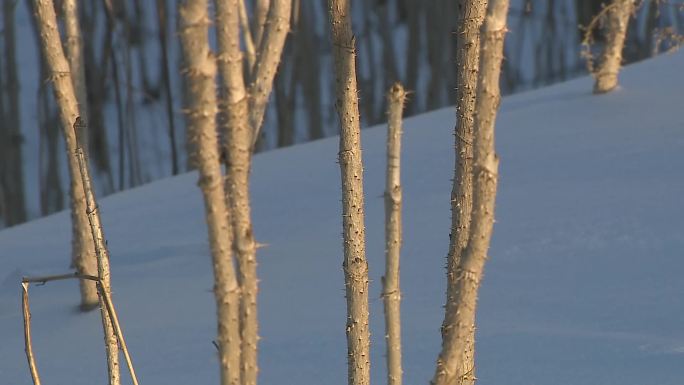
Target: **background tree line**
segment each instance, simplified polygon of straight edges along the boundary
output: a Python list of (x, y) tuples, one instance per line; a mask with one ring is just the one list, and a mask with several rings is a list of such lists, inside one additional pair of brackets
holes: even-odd
[[(185, 88), (179, 71), (181, 58), (177, 35), (177, 19), (175, 1), (106, 0), (82, 2), (77, 19), (83, 32), (83, 65), (87, 87), (88, 147), (94, 167), (94, 185), (104, 195), (190, 169), (189, 148), (182, 111)], [(0, 226), (8, 226), (64, 209), (68, 197), (64, 146), (58, 134), (58, 109), (52, 97), (45, 61), (39, 51), (31, 1), (2, 0), (2, 35), (0, 49)], [(352, 19), (360, 55), (358, 69), (362, 126), (384, 122), (387, 103), (384, 93), (395, 81), (401, 81), (412, 94), (404, 112), (408, 116), (455, 103), (455, 60), (456, 2), (448, 1), (375, 0), (353, 2)], [(269, 104), (256, 150), (265, 150), (337, 134), (334, 103), (334, 78), (330, 72), (332, 57), (325, 1), (294, 1), (290, 29), (273, 87), (273, 103)], [(586, 72), (585, 62), (578, 54), (583, 38), (579, 25), (586, 25), (602, 10), (602, 0), (519, 0), (511, 3), (501, 85), (504, 94), (560, 81)], [(681, 4), (659, 0), (645, 0), (637, 4), (636, 22), (630, 22), (623, 60), (628, 63), (647, 57), (682, 41), (678, 36), (684, 28)], [(260, 0), (245, 1), (245, 15), (253, 20), (260, 18)], [(67, 27), (61, 0), (54, 3), (62, 29)], [(595, 32), (595, 40), (600, 46), (603, 36)]]

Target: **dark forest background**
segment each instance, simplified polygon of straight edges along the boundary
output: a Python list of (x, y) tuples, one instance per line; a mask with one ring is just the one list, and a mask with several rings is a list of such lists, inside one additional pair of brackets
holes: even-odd
[[(184, 93), (180, 69), (175, 0), (102, 0), (79, 2), (88, 92), (89, 134), (88, 147), (98, 193), (106, 195), (190, 169), (181, 107)], [(0, 51), (0, 227), (9, 226), (65, 208), (68, 189), (64, 147), (46, 65), (40, 55), (30, 0), (2, 0)], [(398, 80), (411, 92), (405, 112), (405, 117), (454, 104), (456, 4), (455, 0), (355, 0), (353, 20), (357, 40), (362, 121), (364, 128), (385, 121), (385, 91)], [(295, 0), (291, 27), (258, 147), (259, 152), (338, 134), (333, 101), (334, 84), (325, 1)], [(511, 2), (501, 91), (508, 94), (561, 81), (587, 73), (582, 51), (583, 29), (602, 8), (604, 2), (593, 0), (520, 0)], [(640, 1), (630, 25), (624, 56), (625, 63), (635, 62), (680, 45), (684, 19), (683, 3), (655, 0)], [(597, 48), (602, 43), (599, 29), (592, 34)], [(247, 13), (252, 13), (254, 4), (246, 0)]]

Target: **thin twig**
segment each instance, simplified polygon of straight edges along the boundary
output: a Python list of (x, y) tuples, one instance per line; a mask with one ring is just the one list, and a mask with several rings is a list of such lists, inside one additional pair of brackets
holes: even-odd
[[(98, 277), (99, 279), (97, 283), (103, 287), (105, 292), (110, 293), (110, 277), (109, 254), (106, 247), (106, 242), (89, 173), (87, 161), (83, 150), (79, 143), (78, 133), (85, 129), (85, 124), (79, 115), (73, 124), (74, 134), (76, 137), (76, 149), (74, 154), (76, 158), (82, 182), (83, 193), (85, 196), (87, 217), (89, 222), (97, 260)], [(120, 385), (120, 378), (118, 348), (116, 334), (103, 302), (102, 295), (99, 299), (104, 335), (104, 340), (106, 349), (109, 380), (109, 385)]]
[(139, 383), (133, 365), (114, 306), (108, 294), (104, 288), (101, 281), (98, 277), (76, 273), (34, 277), (22, 277), (22, 284), (23, 291), (22, 298), (22, 304), (24, 319), (25, 343), (25, 348), (34, 385), (40, 385), (40, 380), (38, 374), (32, 349), (30, 330), (30, 316), (28, 298), (28, 287), (30, 283), (36, 283), (43, 285), (48, 282), (53, 281), (71, 279), (82, 279), (95, 281), (100, 296), (106, 308), (107, 315), (116, 333), (117, 338), (124, 355), (134, 385), (139, 385)]
[(124, 355), (134, 385), (139, 385), (138, 381), (129, 352), (123, 334), (114, 306), (107, 292), (102, 285), (101, 281), (98, 280), (97, 285), (98, 290), (105, 305), (111, 322), (114, 327), (118, 339), (119, 345)]
[(25, 350), (31, 375), (34, 385), (41, 385), (41, 383), (32, 349), (31, 328), (30, 321), (31, 317), (29, 307), (28, 289), (29, 283), (27, 282), (22, 282), (22, 303), (24, 327), (25, 346)]
[(31, 277), (22, 277), (22, 283), (36, 283), (39, 285), (43, 285), (51, 281), (63, 280), (68, 279), (84, 279), (94, 281), (99, 281), (99, 278), (95, 276), (80, 274), (75, 272), (73, 273), (64, 274), (58, 275), (45, 276)]

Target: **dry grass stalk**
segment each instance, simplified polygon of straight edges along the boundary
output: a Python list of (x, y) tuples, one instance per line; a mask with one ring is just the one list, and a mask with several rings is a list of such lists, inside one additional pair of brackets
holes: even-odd
[(28, 282), (22, 282), (22, 303), (25, 347), (25, 351), (31, 375), (34, 385), (41, 385), (41, 381), (39, 375), (32, 348), (31, 325), (31, 316), (29, 307)]

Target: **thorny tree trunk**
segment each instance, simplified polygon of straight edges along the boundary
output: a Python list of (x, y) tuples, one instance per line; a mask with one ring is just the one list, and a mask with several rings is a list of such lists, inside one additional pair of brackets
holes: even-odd
[(497, 184), (498, 160), (494, 148), (494, 126), (500, 98), (499, 84), (508, 6), (508, 0), (489, 0), (487, 15), (481, 34), (481, 49), (475, 108), (473, 174), (473, 198), (469, 236), (466, 247), (455, 270), (454, 281), (452, 302), (448, 304), (445, 317), (443, 346), (432, 383), (436, 385), (449, 384), (473, 384), (476, 378), (474, 364), (462, 358), (466, 348), (471, 349), (466, 355), (474, 355), (475, 318), (478, 292), (492, 232)]
[[(78, 21), (78, 12), (76, 0), (63, 0), (62, 7), (64, 15), (66, 38), (66, 55), (69, 65), (73, 87), (76, 94), (78, 112), (80, 117), (88, 122), (88, 105), (86, 89), (82, 39), (80, 27)], [(81, 252), (75, 255), (73, 262), (81, 274), (95, 275), (96, 270), (95, 257), (95, 251), (90, 244), (90, 238), (80, 241), (85, 243)], [(97, 290), (93, 281), (87, 280), (79, 280), (82, 298), (82, 308), (89, 308), (94, 306), (98, 303)], [(82, 125), (81, 131), (77, 133), (81, 143), (85, 143), (84, 152), (87, 147), (88, 135), (86, 125)]]
[[(69, 65), (64, 55), (57, 27), (52, 0), (36, 0), (35, 7), (37, 22), (42, 42), (43, 53), (50, 69), (53, 88), (59, 109), (63, 132), (67, 146), (70, 181), (70, 193), (73, 237), (72, 242), (72, 257), (79, 272), (83, 274), (94, 274), (96, 263), (92, 240), (88, 227), (84, 197), (80, 194), (82, 190), (81, 181), (78, 177), (78, 165), (72, 154), (76, 146), (75, 136), (71, 127), (75, 119), (79, 114), (76, 98), (71, 78)], [(84, 285), (81, 288), (82, 296), (81, 307), (87, 310), (97, 305), (96, 296), (96, 290), (93, 284)]]
[(348, 385), (368, 385), (370, 381), (370, 360), (369, 353), (370, 337), (368, 321), (369, 316), (368, 301), (368, 267), (365, 248), (364, 202), (363, 189), (363, 174), (356, 66), (355, 40), (351, 27), (351, 12), (349, 0), (329, 0), (328, 4), (330, 17), (336, 85), (336, 102), (340, 123), (339, 163), (341, 168), (343, 233), (344, 247), (344, 267), (347, 307), (347, 322), (346, 327), (348, 355)]
[[(77, 148), (73, 155), (79, 166), (79, 172), (83, 189), (82, 193), (85, 198), (88, 221), (97, 259), (97, 273), (102, 289), (102, 293), (97, 292), (100, 297), (100, 305), (102, 321), (105, 332), (105, 340), (108, 357), (110, 385), (120, 383), (119, 364), (118, 358), (119, 344), (112, 320), (114, 316), (106, 304), (107, 299), (103, 295), (111, 298), (110, 260), (100, 216), (93, 189), (88, 166), (83, 149), (79, 144), (79, 139), (77, 136), (76, 141)], [(72, 127), (74, 135), (87, 129), (79, 116), (77, 117)]]
[(240, 290), (237, 281), (232, 259), (232, 235), (230, 229), (229, 211), (227, 210), (218, 150), (218, 141), (215, 127), (217, 108), (215, 84), (216, 70), (216, 61), (210, 50), (208, 36), (208, 28), (210, 21), (207, 11), (208, 5), (206, 0), (187, 0), (179, 3), (179, 31), (187, 81), (186, 122), (190, 137), (194, 140), (196, 149), (195, 160), (200, 175), (199, 184), (203, 194), (210, 246), (212, 255), (215, 285), (214, 290), (217, 308), (218, 328), (218, 341), (220, 360), (220, 376), (222, 385), (240, 385), (240, 345), (239, 312)]
[[(89, 118), (87, 98), (82, 36), (78, 16), (78, 6), (76, 0), (62, 0), (62, 9), (64, 17), (65, 30), (66, 34), (65, 45), (67, 58), (71, 71), (72, 80), (76, 94), (80, 116), (86, 121), (89, 127)], [(87, 153), (88, 133), (85, 129), (86, 125), (83, 125), (82, 132), (78, 132), (79, 140), (86, 145), (84, 149)]]
[(402, 385), (402, 363), (400, 302), (401, 298), (400, 285), (400, 252), (402, 241), (402, 224), (401, 220), (402, 200), (402, 190), (400, 180), (400, 166), (402, 123), (402, 114), (406, 93), (400, 83), (396, 83), (389, 91), (387, 96), (389, 109), (388, 114), (387, 161), (385, 200), (385, 241), (386, 255), (385, 274), (382, 280), (383, 286), (383, 295), (386, 330), (387, 350), (388, 385)]
[[(80, 261), (85, 261), (90, 265), (94, 259), (94, 250), (85, 246), (93, 245), (93, 238), (89, 230), (88, 221), (86, 217), (87, 208), (83, 191), (83, 182), (79, 175), (78, 161), (74, 155), (77, 145), (76, 136), (72, 126), (79, 114), (68, 63), (65, 57), (61, 44), (53, 2), (49, 0), (35, 0), (35, 8), (37, 23), (42, 41), (43, 54), (50, 69), (55, 97), (59, 106), (61, 123), (66, 143), (70, 180), (70, 189), (75, 250), (79, 252)], [(103, 313), (104, 336), (107, 356), (110, 385), (119, 385), (120, 381), (118, 354), (118, 347), (114, 331), (105, 313)], [(82, 270), (85, 265), (76, 265), (80, 273), (89, 274), (91, 270), (86, 273)], [(108, 279), (109, 271), (102, 273), (101, 279)], [(101, 306), (101, 311), (105, 312), (104, 307)]]
[[(20, 113), (19, 82), (17, 70), (15, 23), (14, 17), (17, 2), (13, 0), (3, 0), (4, 57), (5, 77), (7, 94), (5, 99), (7, 102), (3, 124), (5, 131), (3, 141), (3, 165), (4, 171), (0, 177), (0, 189), (4, 190), (6, 224), (12, 225), (24, 222), (26, 218), (22, 153), (22, 142)], [(5, 92), (1, 88), (0, 92)]]
[(239, 270), (239, 282), (241, 291), (240, 310), (241, 351), (240, 376), (244, 385), (256, 385), (258, 371), (257, 360), (258, 327), (257, 308), (256, 246), (252, 230), (249, 194), (249, 178), (251, 163), (252, 138), (248, 118), (248, 96), (243, 78), (243, 57), (240, 47), (238, 4), (236, 0), (216, 0), (217, 37), (219, 52), (219, 65), (225, 96), (223, 103), (226, 119), (224, 130), (226, 144), (227, 164), (226, 187), (227, 197), (233, 217), (234, 247), (237, 255)]
[(595, 79), (594, 92), (597, 94), (610, 92), (618, 85), (618, 75), (622, 59), (622, 53), (629, 19), (634, 7), (634, 0), (614, 0), (607, 11), (606, 18), (606, 31), (605, 35), (606, 39), (604, 49), (599, 63), (594, 75)]
[[(454, 347), (454, 328), (449, 325), (450, 315), (457, 311), (459, 304), (455, 302), (457, 285), (458, 268), (469, 238), (473, 193), (473, 132), (480, 52), (480, 30), (486, 11), (486, 1), (478, 0), (461, 0), (458, 5), (459, 30), (456, 35), (457, 57), (456, 109), (455, 146), (456, 158), (451, 199), (452, 222), (447, 261), (447, 294), (442, 332), (443, 344), (441, 357), (445, 355), (461, 354), (454, 359), (458, 360), (456, 378), (474, 377), (471, 373), (474, 366), (474, 338), (465, 340), (463, 345), (456, 345), (458, 352), (449, 354), (446, 350)], [(439, 385), (437, 374), (432, 381)], [(437, 364), (447, 364), (440, 359)], [(438, 372), (443, 371), (438, 367)]]
[[(64, 199), (61, 183), (59, 164), (59, 152), (58, 145), (60, 124), (57, 112), (50, 101), (49, 91), (51, 84), (42, 82), (38, 89), (36, 97), (37, 103), (37, 117), (40, 134), (39, 147), (39, 170), (40, 178), (39, 182), (41, 214), (46, 215), (63, 209)], [(50, 79), (50, 73), (43, 53), (39, 52), (38, 58), (39, 74), (39, 79)], [(36, 46), (40, 47), (41, 41), (36, 18), (30, 18), (31, 24), (36, 42)], [(27, 1), (27, 5), (31, 14), (35, 14), (33, 1)]]
[(253, 132), (251, 140), (253, 145), (257, 142), (263, 121), (266, 108), (273, 84), (274, 79), (281, 57), (286, 37), (290, 28), (291, 8), (292, 4), (291, 0), (271, 0), (265, 27), (258, 48), (255, 65), (249, 87), (250, 92), (249, 107), (249, 123)]

